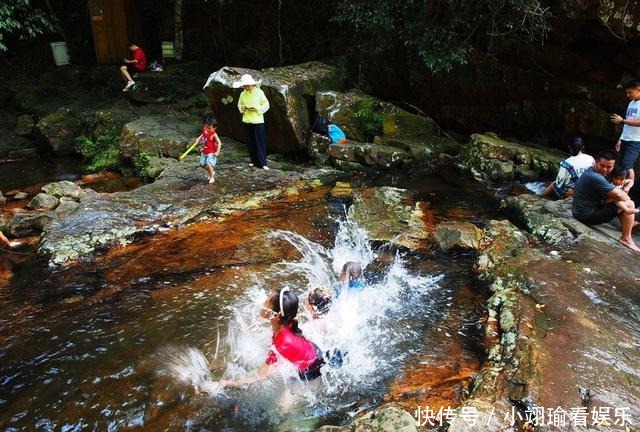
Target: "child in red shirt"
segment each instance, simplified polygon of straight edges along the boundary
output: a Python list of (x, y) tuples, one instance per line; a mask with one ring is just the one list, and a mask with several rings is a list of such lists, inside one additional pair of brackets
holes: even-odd
[(264, 304), (260, 315), (271, 322), (272, 330), (272, 345), (267, 355), (265, 363), (255, 376), (237, 380), (225, 380), (218, 383), (223, 387), (246, 385), (251, 384), (267, 377), (277, 370), (272, 366), (283, 360), (294, 365), (298, 371), (299, 376), (302, 380), (309, 381), (318, 378), (321, 374), (320, 369), (325, 363), (322, 353), (316, 345), (303, 336), (296, 320), (299, 302), (297, 295), (286, 287), (271, 294)]
[(123, 59), (125, 64), (120, 68), (121, 74), (126, 83), (126, 85), (123, 91), (128, 91), (135, 83), (131, 76), (132, 73), (145, 72), (147, 65), (146, 53), (134, 42), (129, 42), (128, 47), (132, 54), (133, 59)]
[(201, 147), (200, 164), (206, 171), (208, 175), (208, 184), (214, 183), (215, 179), (215, 172), (213, 168), (217, 162), (217, 158), (221, 149), (222, 144), (216, 132), (217, 126), (217, 120), (210, 114), (205, 117), (202, 132), (196, 139), (194, 143), (200, 142)]

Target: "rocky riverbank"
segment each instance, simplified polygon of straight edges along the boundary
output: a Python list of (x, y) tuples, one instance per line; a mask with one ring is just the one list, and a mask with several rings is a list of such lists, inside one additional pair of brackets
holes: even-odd
[[(129, 160), (145, 154), (147, 174), (156, 180), (135, 190), (108, 194), (94, 192), (69, 182), (46, 187), (31, 200), (31, 210), (5, 212), (0, 222), (14, 236), (42, 235), (36, 252), (53, 267), (81, 267), (104, 252), (117, 250), (140, 238), (205, 220), (220, 224), (227, 218), (276, 200), (283, 200), (348, 178), (351, 171), (377, 172), (448, 164), (492, 187), (495, 182), (532, 181), (552, 176), (564, 155), (524, 143), (503, 139), (492, 133), (475, 134), (464, 144), (447, 137), (431, 119), (406, 113), (394, 106), (343, 87), (339, 67), (315, 64), (261, 71), (268, 93), (279, 100), (266, 122), (272, 125), (270, 171), (249, 168), (244, 145), (225, 135), (215, 184), (208, 185), (194, 155), (179, 163), (174, 158), (198, 130), (197, 113), (203, 106), (168, 116), (162, 89), (173, 88), (154, 75), (145, 87), (133, 92), (127, 101), (114, 102), (120, 114), (99, 117), (119, 120), (108, 124), (118, 129), (120, 156)], [(569, 424), (586, 411), (586, 423), (604, 430), (630, 430), (639, 423), (640, 375), (640, 310), (638, 256), (618, 244), (615, 224), (592, 229), (570, 218), (570, 200), (551, 202), (529, 194), (503, 199), (504, 219), (462, 224), (427, 220), (426, 204), (402, 190), (387, 187), (358, 190), (344, 184), (333, 192), (354, 200), (348, 215), (360, 223), (379, 241), (395, 240), (407, 249), (453, 254), (462, 249), (477, 254), (477, 281), (490, 289), (484, 322), (486, 359), (455, 413), (447, 419), (448, 431), (499, 431), (527, 429), (527, 414), (554, 411)], [(77, 120), (72, 111), (55, 117), (41, 105), (29, 105), (29, 92), (14, 92), (11, 99), (37, 118), (16, 117), (15, 134), (21, 136), (58, 131), (47, 140), (50, 149), (63, 154), (70, 149), (70, 140), (82, 130), (68, 123)], [(242, 70), (224, 68), (204, 85), (209, 107), (222, 119), (231, 136), (239, 131), (229, 84)], [(407, 413), (387, 408), (364, 415), (348, 427), (324, 427), (320, 430), (417, 430)], [(327, 143), (326, 138), (308, 133), (313, 109), (344, 125), (350, 141), (344, 145)], [(310, 156), (310, 163), (293, 163), (302, 154)], [(477, 413), (475, 426), (462, 414)], [(179, 96), (197, 101), (197, 94)], [(631, 418), (626, 425), (620, 420), (624, 414)], [(608, 408), (610, 422), (603, 417)]]

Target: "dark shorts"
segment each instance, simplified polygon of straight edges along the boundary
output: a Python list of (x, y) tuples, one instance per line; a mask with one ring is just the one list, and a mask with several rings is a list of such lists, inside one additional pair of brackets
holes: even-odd
[(299, 371), (299, 376), (302, 380), (307, 381), (311, 381), (321, 376), (321, 368), (325, 363), (324, 358), (321, 351), (317, 345), (313, 344), (316, 351), (316, 358), (312, 364), (307, 367), (307, 369)]
[(589, 214), (585, 215), (575, 216), (580, 222), (590, 225), (596, 225), (608, 222), (615, 218), (618, 213), (618, 209), (615, 204), (611, 203), (593, 209)]
[(637, 158), (640, 153), (640, 141), (627, 141), (621, 140), (621, 145), (620, 152), (618, 158), (618, 162), (623, 168), (627, 170), (632, 169)]

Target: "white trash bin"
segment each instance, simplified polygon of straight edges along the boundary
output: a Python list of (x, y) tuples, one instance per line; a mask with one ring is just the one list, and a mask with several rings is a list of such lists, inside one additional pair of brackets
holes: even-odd
[(66, 43), (64, 42), (52, 42), (50, 44), (53, 54), (55, 62), (57, 66), (69, 65), (69, 55)]

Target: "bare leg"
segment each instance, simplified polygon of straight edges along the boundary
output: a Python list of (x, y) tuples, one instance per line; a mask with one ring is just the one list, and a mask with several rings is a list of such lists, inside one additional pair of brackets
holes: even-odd
[(214, 181), (215, 171), (214, 171), (212, 166), (208, 164), (207, 164), (202, 167), (204, 168), (207, 173), (208, 177), (208, 181), (209, 183), (213, 183)]
[(133, 81), (129, 73), (126, 65), (124, 65), (120, 67), (120, 71), (123, 78), (126, 83)]
[(554, 182), (551, 182), (545, 189), (542, 194), (543, 196), (547, 197), (551, 197), (555, 198), (555, 194), (553, 190), (553, 188)]
[(622, 212), (618, 215), (621, 225), (621, 236), (619, 242), (635, 252), (640, 252), (640, 248), (636, 245), (631, 235), (631, 231), (635, 224), (635, 214), (631, 214)]
[(5, 235), (1, 232), (0, 233), (0, 245), (3, 245), (7, 247), (12, 248), (20, 245), (21, 244), (17, 241), (9, 241)]
[(614, 204), (623, 212), (627, 214), (634, 214), (638, 212), (638, 211), (634, 206), (634, 202), (630, 200), (626, 200), (628, 201), (615, 201)]

